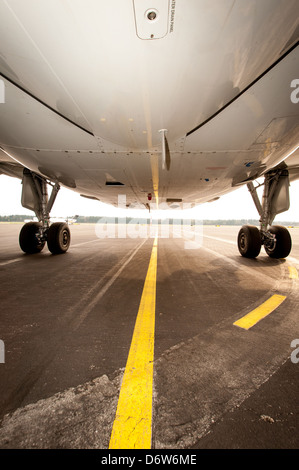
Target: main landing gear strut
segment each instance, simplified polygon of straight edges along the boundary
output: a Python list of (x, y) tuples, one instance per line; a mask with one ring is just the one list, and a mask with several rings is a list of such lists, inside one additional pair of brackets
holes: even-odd
[(240, 254), (245, 257), (254, 258), (258, 256), (263, 244), (267, 254), (272, 258), (284, 258), (288, 256), (291, 250), (292, 244), (291, 237), (288, 231), (285, 227), (276, 225), (272, 226), (273, 221), (276, 215), (289, 209), (289, 175), (287, 169), (274, 169), (265, 174), (263, 196), (261, 204), (256, 190), (262, 185), (255, 187), (251, 181), (247, 185), (260, 216), (260, 230), (255, 226), (246, 225), (242, 227), (238, 235), (238, 246)]
[[(58, 254), (65, 253), (68, 249), (70, 245), (70, 231), (68, 225), (62, 222), (54, 223), (50, 225), (50, 212), (54, 203), (60, 187), (57, 183), (53, 184), (48, 181), (44, 178), (27, 169), (24, 169), (22, 182), (23, 186), (22, 193), (22, 206), (34, 211), (38, 219), (38, 222), (30, 222), (25, 224), (20, 231), (19, 242), (21, 249), (26, 253), (31, 254), (41, 252), (47, 242), (49, 251), (53, 254)], [(48, 185), (52, 186), (52, 191), (50, 197), (48, 197)]]

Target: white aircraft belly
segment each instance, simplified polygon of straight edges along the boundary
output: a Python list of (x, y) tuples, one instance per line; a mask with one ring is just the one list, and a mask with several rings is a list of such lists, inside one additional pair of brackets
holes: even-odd
[[(164, 13), (160, 39), (145, 39), (132, 0), (99, 1), (91, 0), (68, 2), (59, 1), (15, 0), (0, 3), (0, 71), (4, 75), (6, 102), (0, 106), (0, 145), (6, 152), (23, 165), (86, 196), (98, 198), (105, 202), (116, 203), (118, 194), (126, 194), (129, 202), (147, 202), (149, 193), (161, 201), (168, 199), (180, 199), (187, 202), (204, 202), (231, 190), (233, 185), (259, 174), (283, 159), (289, 149), (298, 144), (298, 108), (290, 100), (290, 82), (297, 74), (298, 55), (295, 50), (259, 81), (203, 127), (185, 136), (234, 98), (270, 66), (291, 46), (297, 22), (296, 12), (297, 0), (252, 0), (248, 1), (214, 0), (196, 0), (169, 2), (167, 22)], [(171, 153), (171, 169), (162, 171), (160, 129), (166, 129)], [(66, 120), (62, 116), (79, 125), (87, 132)]]

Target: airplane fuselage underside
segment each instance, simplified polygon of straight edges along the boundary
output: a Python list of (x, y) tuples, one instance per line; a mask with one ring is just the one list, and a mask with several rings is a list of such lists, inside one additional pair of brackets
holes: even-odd
[[(280, 1), (222, 1), (161, 2), (115, 0), (111, 2), (87, 1), (68, 3), (57, 1), (41, 2), (29, 1), (1, 2), (0, 69), (5, 90), (5, 102), (0, 105), (0, 170), (9, 174), (16, 162), (38, 174), (87, 196), (117, 205), (119, 194), (126, 195), (127, 203), (169, 202), (198, 203), (209, 201), (262, 174), (282, 161), (298, 146), (299, 105), (293, 102), (291, 84), (297, 75), (299, 58), (296, 44), (297, 2), (290, 0), (286, 4)], [(170, 159), (167, 169), (163, 164), (162, 129), (166, 130)], [(152, 21), (147, 15), (149, 10), (157, 15)]]

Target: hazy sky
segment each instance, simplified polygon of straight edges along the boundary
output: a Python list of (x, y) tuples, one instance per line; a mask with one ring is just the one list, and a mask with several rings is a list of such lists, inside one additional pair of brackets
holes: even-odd
[[(246, 219), (251, 218), (258, 219), (258, 215), (251, 197), (246, 186), (221, 197), (218, 201), (200, 205), (194, 210), (199, 219)], [(84, 216), (105, 216), (109, 215), (113, 216), (116, 212), (114, 208), (105, 204), (83, 198), (78, 193), (62, 188), (61, 188), (51, 213), (53, 217), (61, 217), (72, 216), (76, 214)], [(0, 215), (24, 214), (31, 215), (35, 214), (21, 206), (21, 184), (20, 180), (0, 175)], [(299, 199), (299, 181), (293, 182), (290, 189), (291, 207), (288, 211), (278, 215), (275, 220), (279, 221), (299, 221), (299, 213), (297, 202)], [(138, 213), (128, 214), (134, 216), (146, 214), (146, 210)], [(170, 216), (174, 217), (173, 209)]]

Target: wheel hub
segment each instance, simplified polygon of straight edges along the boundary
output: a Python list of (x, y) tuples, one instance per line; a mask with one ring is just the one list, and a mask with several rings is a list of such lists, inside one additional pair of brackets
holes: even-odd
[(64, 246), (67, 246), (68, 242), (68, 232), (67, 230), (63, 230), (62, 235), (62, 242)]

